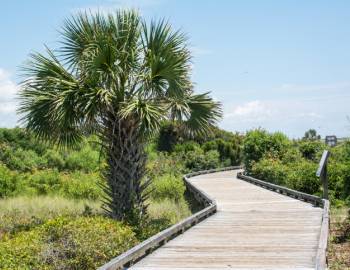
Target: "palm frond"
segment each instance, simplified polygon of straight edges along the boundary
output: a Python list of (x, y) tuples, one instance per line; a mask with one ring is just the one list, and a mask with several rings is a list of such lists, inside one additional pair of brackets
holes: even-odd
[(139, 124), (140, 130), (143, 134), (148, 135), (154, 135), (159, 131), (160, 125), (163, 119), (165, 119), (165, 110), (163, 104), (156, 103), (152, 100), (135, 99), (125, 103), (125, 106), (121, 109), (120, 114), (121, 117), (126, 119), (130, 118), (132, 119), (136, 119)]
[(186, 46), (187, 40), (186, 36), (181, 31), (173, 31), (168, 23), (163, 20), (158, 22), (152, 22), (149, 27), (144, 21), (142, 29), (142, 45), (144, 56), (144, 66), (146, 90), (157, 96), (173, 95), (185, 91), (191, 87), (190, 78), (190, 53)]
[(207, 93), (203, 93), (205, 94), (191, 95), (188, 99), (188, 106), (190, 109), (190, 116), (184, 123), (187, 132), (193, 135), (206, 135), (210, 132), (212, 127), (221, 119), (222, 115), (221, 102), (215, 102)]
[(117, 11), (116, 16), (112, 15), (105, 16), (99, 13), (87, 15), (86, 13), (81, 13), (74, 17), (65, 21), (62, 33), (64, 38), (61, 50), (60, 51), (66, 63), (76, 71), (79, 75), (81, 80), (88, 81), (90, 86), (95, 83), (94, 87), (103, 87), (115, 92), (124, 92), (127, 82), (138, 67), (139, 63), (139, 54), (140, 19), (138, 14), (134, 11)]
[(65, 145), (70, 146), (75, 144), (81, 139), (81, 135), (80, 127), (83, 121), (83, 115), (77, 111), (77, 93), (79, 93), (79, 83), (59, 62), (52, 52), (49, 49), (47, 57), (39, 53), (31, 55), (31, 61), (23, 68), (28, 78), (22, 84), (21, 90), (19, 94), (20, 105), (18, 111), (22, 116), (21, 120), (27, 128), (31, 130), (41, 138), (55, 142), (61, 145)]

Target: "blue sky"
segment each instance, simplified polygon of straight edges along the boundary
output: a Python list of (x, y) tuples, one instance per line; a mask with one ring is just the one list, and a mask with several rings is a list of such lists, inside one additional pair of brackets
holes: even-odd
[(64, 18), (84, 9), (107, 12), (117, 8), (133, 7), (138, 9), (147, 20), (166, 17), (175, 28), (180, 28), (188, 34), (190, 47), (193, 53), (193, 78), (197, 92), (211, 91), (216, 99), (222, 101), (224, 108), (224, 118), (219, 125), (227, 130), (243, 132), (251, 128), (262, 127), (272, 131), (281, 131), (292, 137), (301, 137), (308, 128), (315, 128), (322, 136), (334, 134), (341, 137), (350, 135), (350, 122), (346, 119), (350, 112), (350, 1), (296, 0), (223, 0), (219, 1), (191, 0), (137, 0), (133, 1), (119, 0), (90, 1), (74, 0), (27, 1), (13, 0), (2, 0), (0, 6), (0, 126), (15, 126), (17, 118), (15, 111), (16, 103), (13, 98), (18, 90), (19, 68), (31, 51), (44, 51), (44, 44), (55, 48), (59, 39), (58, 31)]

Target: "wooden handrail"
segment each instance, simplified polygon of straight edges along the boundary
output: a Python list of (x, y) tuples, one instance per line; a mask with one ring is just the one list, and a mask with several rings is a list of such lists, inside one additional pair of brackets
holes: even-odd
[(203, 174), (215, 173), (215, 172), (232, 170), (241, 168), (239, 165), (234, 167), (228, 167), (217, 169), (208, 170), (190, 173), (184, 176), (183, 178), (187, 188), (193, 193), (195, 198), (201, 203), (206, 206), (204, 209), (196, 213), (174, 225), (169, 228), (162, 231), (115, 258), (99, 268), (99, 270), (114, 270), (125, 269), (156, 249), (183, 232), (216, 212), (217, 208), (215, 201), (204, 192), (200, 190), (190, 183), (188, 179), (195, 176)]
[(329, 216), (330, 204), (328, 200), (324, 199), (323, 198), (324, 203), (323, 207), (322, 222), (319, 240), (319, 243), (317, 251), (316, 260), (316, 270), (326, 270), (327, 268), (327, 253), (328, 243), (329, 227), (329, 223), (330, 221)]
[(320, 197), (313, 195), (294, 190), (281, 186), (271, 183), (245, 175), (243, 172), (241, 172), (237, 174), (238, 178), (246, 181), (261, 187), (280, 193), (297, 199), (312, 203), (313, 205), (318, 206), (322, 206), (323, 208), (323, 201)]

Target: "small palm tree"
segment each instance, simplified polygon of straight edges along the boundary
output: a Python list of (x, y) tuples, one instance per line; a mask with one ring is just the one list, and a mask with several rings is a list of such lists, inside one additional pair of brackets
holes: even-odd
[(107, 166), (103, 174), (106, 180), (105, 191), (105, 208), (112, 217), (121, 220), (129, 218), (135, 213), (139, 215), (145, 212), (145, 192), (146, 182), (142, 180), (145, 174), (145, 166), (146, 158), (144, 146), (148, 139), (158, 131), (161, 122), (166, 119), (181, 122), (184, 128), (193, 135), (207, 132), (221, 116), (221, 105), (210, 98), (207, 93), (194, 95), (190, 78), (190, 53), (186, 46), (186, 37), (180, 31), (173, 31), (169, 25), (163, 21), (146, 24), (135, 11), (118, 11), (109, 15), (81, 13), (65, 21), (61, 34), (63, 38), (60, 49), (53, 51), (47, 48), (47, 54), (33, 53), (24, 68), (25, 78), (19, 95), (20, 101), (19, 113), (23, 115), (22, 120), (25, 126), (40, 138), (65, 147), (77, 145), (86, 134), (96, 133), (100, 138), (102, 151), (106, 159)]

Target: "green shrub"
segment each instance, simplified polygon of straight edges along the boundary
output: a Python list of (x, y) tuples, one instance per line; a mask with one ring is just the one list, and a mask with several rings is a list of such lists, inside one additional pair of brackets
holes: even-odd
[(42, 155), (47, 147), (45, 144), (37, 140), (33, 134), (22, 128), (0, 128), (0, 143), (3, 143), (14, 149), (20, 148), (23, 149), (27, 150), (31, 150), (35, 152), (40, 155)]
[(262, 159), (258, 162), (253, 163), (251, 171), (251, 175), (255, 177), (256, 178), (280, 185), (285, 185), (288, 177), (288, 171), (289, 173), (288, 167), (283, 164), (282, 163), (279, 159), (267, 158), (263, 158), (265, 159)]
[[(101, 181), (99, 173), (85, 173), (78, 171), (69, 173), (67, 172), (60, 172), (56, 169), (46, 169), (48, 170), (33, 171), (30, 175), (29, 173), (23, 174), (17, 174), (12, 172), (3, 179), (11, 178), (10, 182), (13, 186), (12, 191), (7, 194), (7, 196), (14, 195), (62, 195), (63, 197), (77, 199), (85, 199), (96, 200), (101, 198), (102, 192), (100, 185)], [(1, 174), (1, 166), (0, 168), (0, 176)], [(2, 182), (0, 181), (0, 187)]]
[(169, 174), (166, 174), (161, 176), (154, 179), (150, 187), (152, 191), (150, 195), (152, 199), (157, 201), (167, 199), (171, 200), (178, 201), (182, 200), (184, 197), (184, 193), (186, 188), (183, 181), (181, 177), (177, 177), (173, 175)]
[(148, 163), (146, 164), (148, 175), (151, 179), (155, 178), (164, 174), (171, 174), (179, 176), (186, 172), (183, 161), (182, 156), (174, 153), (171, 155), (166, 155), (168, 154), (162, 152), (158, 152), (156, 155), (152, 156), (152, 160), (148, 160)]
[(80, 170), (86, 172), (93, 172), (98, 170), (100, 165), (99, 160), (99, 152), (95, 150), (94, 150), (89, 146), (87, 145), (78, 151), (71, 152), (66, 159), (66, 169), (73, 171), (78, 170)]
[(18, 178), (15, 173), (11, 172), (6, 166), (0, 163), (0, 198), (11, 196), (18, 188)]
[(232, 165), (239, 165), (241, 162), (241, 148), (239, 142), (235, 140), (227, 141), (222, 140), (224, 139), (215, 139), (217, 140), (210, 141), (203, 144), (202, 149), (206, 152), (213, 150), (217, 150), (219, 153), (221, 162), (225, 162), (225, 161), (229, 160), (227, 166)]
[(197, 151), (197, 152), (202, 151), (200, 145), (197, 143), (193, 141), (187, 141), (181, 144), (177, 144), (175, 147), (175, 152), (178, 153), (186, 153), (190, 152)]
[(21, 148), (10, 148), (12, 147), (2, 145), (0, 153), (0, 157), (1, 161), (5, 164), (12, 170), (16, 170), (24, 172), (29, 171), (36, 169), (41, 169), (46, 167), (47, 163), (45, 159), (32, 150), (25, 150)]
[(248, 132), (244, 138), (243, 153), (243, 160), (247, 171), (250, 172), (253, 162), (257, 162), (266, 155), (276, 158), (282, 158), (284, 154), (291, 145), (289, 139), (282, 133), (278, 132), (271, 134), (266, 131), (261, 129), (257, 129)]
[(45, 154), (43, 158), (47, 160), (47, 166), (50, 168), (55, 169), (62, 170), (66, 167), (64, 158), (61, 154), (61, 153), (52, 149), (48, 149)]
[(322, 144), (320, 142), (316, 141), (301, 141), (299, 144), (299, 150), (304, 158), (308, 159), (309, 160), (315, 160), (316, 162), (316, 157), (319, 152), (320, 152), (322, 148)]
[(183, 157), (185, 166), (189, 171), (196, 171), (217, 168), (220, 166), (220, 160), (219, 158), (220, 156), (217, 150), (211, 150), (205, 153), (200, 149), (201, 150), (187, 152)]
[(27, 175), (25, 182), (22, 183), (26, 185), (23, 188), (23, 193), (25, 194), (29, 194), (33, 193), (37, 195), (57, 194), (59, 192), (61, 184), (60, 174), (57, 170), (53, 170), (49, 170), (37, 171), (30, 175)]
[(30, 231), (18, 233), (15, 237), (0, 242), (0, 265), (5, 269), (95, 269), (114, 257), (125, 251), (135, 245), (137, 241), (133, 232), (128, 226), (110, 219), (101, 217), (82, 217), (74, 219), (70, 219), (65, 217), (60, 217), (49, 221), (44, 224)]
[(257, 178), (273, 183), (284, 186), (310, 194), (314, 194), (319, 192), (320, 186), (320, 180), (316, 177), (315, 173), (317, 168), (317, 164), (309, 161), (303, 160), (293, 163), (284, 164), (281, 160), (274, 158), (262, 158), (259, 162), (253, 163), (251, 171), (251, 175)]
[(288, 176), (288, 186), (294, 189), (310, 194), (314, 194), (318, 192), (321, 184), (319, 178), (316, 177), (317, 164), (309, 161), (304, 161), (302, 162), (294, 163), (290, 164), (290, 170)]
[(100, 177), (99, 173), (90, 173), (88, 174), (80, 172), (75, 172), (70, 174), (61, 174), (60, 193), (61, 194), (66, 197), (76, 199), (85, 199), (96, 200), (101, 198), (103, 193), (100, 184), (102, 181)]
[(344, 200), (348, 198), (350, 195), (350, 162), (342, 162), (344, 163), (336, 162), (330, 162), (329, 166), (328, 167), (328, 177), (329, 189), (332, 190), (333, 194), (335, 198)]
[(44, 268), (39, 255), (42, 251), (42, 243), (40, 234), (35, 230), (20, 233), (15, 237), (5, 240), (0, 241), (0, 263), (1, 269), (7, 270), (16, 269), (50, 269), (48, 268)]
[(282, 158), (281, 159), (282, 163), (286, 165), (293, 163), (301, 162), (303, 159), (302, 155), (297, 147), (293, 146), (293, 147), (288, 148), (284, 153)]

